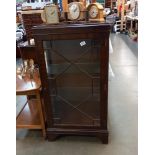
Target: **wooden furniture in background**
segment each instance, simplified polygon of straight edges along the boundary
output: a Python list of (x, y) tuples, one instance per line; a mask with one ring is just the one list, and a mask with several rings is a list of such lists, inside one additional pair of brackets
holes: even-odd
[(32, 33), (32, 27), (36, 25), (42, 24), (43, 22), (41, 18), (41, 14), (43, 13), (43, 10), (31, 10), (27, 11), (22, 11), (20, 12), (22, 16), (22, 21), (25, 28), (26, 34), (28, 41), (33, 38)]
[[(114, 7), (116, 7), (116, 2), (117, 0), (105, 0), (105, 8), (111, 8), (113, 11)], [(118, 0), (119, 1), (119, 0)], [(119, 3), (119, 2), (118, 2)]]
[(116, 4), (117, 0), (111, 0), (111, 9), (114, 10), (112, 9), (116, 8)]
[(122, 4), (121, 17), (121, 31), (123, 31), (123, 25), (125, 20), (124, 16), (125, 6), (125, 0), (122, 0)]
[(31, 59), (35, 60), (34, 61), (36, 65), (38, 61), (37, 60), (36, 52), (35, 49), (35, 45), (30, 45), (28, 41), (24, 42), (19, 43), (17, 48), (18, 50), (21, 54), (21, 56), (23, 60)]
[(121, 0), (117, 0), (117, 15), (119, 18), (120, 14), (120, 10)]
[(62, 2), (63, 12), (67, 12), (67, 10), (68, 0), (62, 0)]
[[(126, 24), (128, 20), (130, 23), (130, 27), (129, 25), (128, 30), (132, 32), (137, 31), (138, 31), (138, 16), (133, 16), (128, 15), (124, 16), (126, 17)], [(133, 22), (135, 22), (135, 27), (133, 26)], [(134, 28), (133, 29), (133, 27), (134, 27)]]
[(19, 44), (17, 40), (16, 43), (16, 58), (21, 58), (21, 57), (20, 48), (19, 50), (18, 44)]
[(107, 8), (111, 8), (111, 4), (112, 0), (105, 0), (105, 7)]
[(110, 25), (101, 23), (89, 23), (81, 24), (83, 23), (69, 24), (61, 23), (58, 25), (41, 25), (33, 28), (33, 35), (35, 39), (38, 61), (43, 91), (43, 96), (45, 107), (47, 122), (47, 136), (48, 140), (55, 140), (56, 137), (60, 135), (90, 135), (99, 137), (103, 143), (108, 143), (107, 113), (108, 105), (108, 76), (109, 54), (109, 43)]
[(44, 118), (43, 110), (43, 106), (41, 102), (41, 98), (40, 94), (41, 88), (41, 83), (40, 81), (38, 72), (35, 72), (33, 76), (33, 79), (30, 79), (29, 75), (27, 73), (24, 78), (21, 78), (21, 75), (16, 74), (16, 95), (35, 95), (36, 97), (36, 99), (31, 99), (26, 102), (25, 105), (19, 114), (16, 118), (16, 128), (20, 128), (35, 129), (41, 129), (44, 137), (46, 137)]

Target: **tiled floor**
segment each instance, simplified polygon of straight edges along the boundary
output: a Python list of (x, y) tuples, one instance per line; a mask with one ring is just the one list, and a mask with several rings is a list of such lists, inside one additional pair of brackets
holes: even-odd
[(50, 142), (46, 141), (42, 138), (41, 131), (34, 131), (19, 129), (17, 131), (17, 138), (16, 143), (17, 149), (17, 155), (79, 155), (137, 155), (138, 153), (137, 147), (138, 135), (137, 131), (138, 121), (138, 111), (137, 90), (138, 54), (138, 50), (137, 43), (134, 42), (127, 36), (123, 34), (111, 34), (111, 39), (113, 47), (114, 52), (110, 56), (110, 63), (114, 73), (115, 77), (111, 78), (109, 82), (109, 129), (110, 135), (109, 140), (109, 144), (105, 145), (101, 144), (100, 140), (94, 137), (90, 137), (72, 136), (63, 137), (54, 142)]

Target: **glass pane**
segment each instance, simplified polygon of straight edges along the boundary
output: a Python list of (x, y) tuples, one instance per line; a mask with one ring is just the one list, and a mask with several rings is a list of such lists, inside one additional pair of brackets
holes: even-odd
[(99, 77), (100, 71), (100, 41), (96, 40), (84, 39), (86, 40), (59, 40), (43, 41), (44, 52), (45, 54), (46, 66), (48, 77), (51, 100), (52, 107), (53, 105), (54, 124), (59, 125), (65, 124), (66, 125), (80, 125), (99, 126), (100, 104), (100, 75)]

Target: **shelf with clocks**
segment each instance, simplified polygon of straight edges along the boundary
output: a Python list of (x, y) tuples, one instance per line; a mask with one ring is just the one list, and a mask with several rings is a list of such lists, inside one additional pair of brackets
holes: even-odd
[[(104, 22), (104, 18), (105, 14), (104, 15), (104, 10), (103, 6), (99, 3), (95, 2), (96, 3), (90, 3), (89, 5), (85, 6), (86, 5), (82, 2), (72, 2), (68, 4), (66, 5), (68, 6), (63, 6), (64, 8), (60, 15), (60, 13), (57, 5), (51, 4), (53, 5), (45, 6), (44, 11), (42, 15), (42, 19), (45, 23), (50, 24), (57, 24), (61, 21), (69, 22), (71, 21), (75, 22), (80, 21), (93, 21), (98, 22), (96, 21), (103, 22)], [(60, 20), (60, 18), (62, 19), (63, 17), (63, 20)]]

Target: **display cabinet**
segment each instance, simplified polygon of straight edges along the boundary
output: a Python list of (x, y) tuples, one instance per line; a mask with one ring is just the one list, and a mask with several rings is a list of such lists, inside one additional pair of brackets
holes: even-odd
[(47, 120), (47, 127), (46, 131), (48, 140), (53, 140), (60, 135), (90, 135), (99, 137), (103, 143), (108, 143), (107, 115), (108, 97), (108, 71), (109, 49), (109, 41), (110, 25), (103, 23), (85, 23), (69, 24), (61, 23), (57, 25), (43, 25), (33, 27), (33, 34), (35, 39), (37, 55), (40, 71), (41, 80)]

